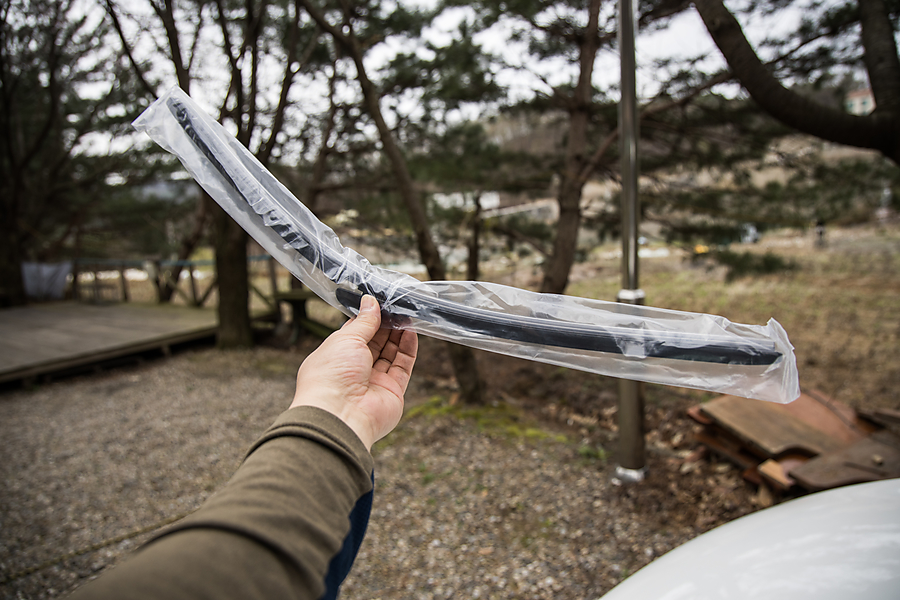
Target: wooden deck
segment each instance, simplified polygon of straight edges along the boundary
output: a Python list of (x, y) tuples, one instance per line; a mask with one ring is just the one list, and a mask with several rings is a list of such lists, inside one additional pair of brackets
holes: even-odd
[(172, 345), (214, 336), (217, 325), (216, 310), (167, 305), (127, 303), (106, 305), (92, 305), (70, 302), (61, 302), (0, 310), (0, 382), (19, 380), (90, 365), (126, 356), (157, 349), (167, 352)]

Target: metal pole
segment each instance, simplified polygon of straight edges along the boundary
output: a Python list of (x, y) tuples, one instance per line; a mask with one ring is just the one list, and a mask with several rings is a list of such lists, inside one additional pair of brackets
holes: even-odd
[[(619, 116), (622, 182), (622, 288), (616, 297), (619, 302), (638, 305), (644, 303), (644, 292), (639, 287), (638, 250), (638, 225), (640, 213), (638, 195), (638, 126), (636, 92), (635, 40), (635, 21), (633, 0), (619, 0), (619, 22), (618, 37), (620, 53), (621, 79), (621, 99), (619, 105)], [(622, 379), (619, 386), (619, 409), (618, 413), (620, 446), (615, 475), (620, 481), (633, 482), (642, 481), (646, 473), (644, 432), (643, 421), (644, 416), (642, 387), (638, 382)]]
[(619, 114), (622, 184), (623, 261), (622, 286), (624, 290), (639, 290), (638, 281), (637, 235), (639, 214), (638, 197), (638, 126), (636, 100), (636, 80), (633, 0), (619, 0), (619, 28), (618, 33), (620, 52), (621, 86), (621, 99), (619, 105)]

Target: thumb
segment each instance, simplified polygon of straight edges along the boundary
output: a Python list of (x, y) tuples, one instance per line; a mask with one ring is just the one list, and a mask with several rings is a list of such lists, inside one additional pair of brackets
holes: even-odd
[(361, 336), (367, 343), (373, 338), (380, 328), (381, 322), (381, 315), (377, 300), (372, 295), (364, 295), (361, 299), (359, 313), (353, 320), (347, 323), (343, 329), (351, 333)]

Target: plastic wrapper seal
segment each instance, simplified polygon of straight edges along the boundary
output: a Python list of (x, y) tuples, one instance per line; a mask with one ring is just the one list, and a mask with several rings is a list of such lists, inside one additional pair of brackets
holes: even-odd
[(176, 86), (153, 104), (133, 124), (178, 158), (207, 193), (271, 255), (326, 302), (350, 316), (356, 315), (362, 294), (373, 294), (382, 306), (383, 324), (484, 350), (605, 375), (786, 403), (800, 396), (794, 351), (783, 328), (773, 319), (765, 326), (734, 324), (723, 317), (534, 292), (486, 282), (450, 281), (422, 282), (410, 276), (375, 266), (355, 251), (342, 245), (334, 232), (315, 217), (244, 147)]

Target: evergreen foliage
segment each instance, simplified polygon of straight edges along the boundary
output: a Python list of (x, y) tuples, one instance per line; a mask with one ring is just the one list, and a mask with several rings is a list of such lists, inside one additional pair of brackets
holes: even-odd
[[(0, 155), (1, 267), (6, 282), (22, 259), (54, 260), (78, 253), (102, 256), (183, 254), (204, 239), (206, 212), (187, 218), (193, 206), (139, 193), (143, 183), (172, 177), (173, 161), (141, 149), (129, 137), (129, 123), (159, 90), (175, 82), (217, 108), (218, 118), (316, 212), (326, 214), (354, 207), (362, 225), (387, 226), (394, 234), (389, 244), (427, 247), (431, 235), (441, 244), (477, 241), (481, 220), (477, 201), (487, 193), (558, 200), (561, 218), (554, 231), (525, 218), (490, 221), (483, 233), (538, 250), (547, 260), (546, 291), (563, 291), (581, 227), (593, 228), (602, 236), (617, 235), (619, 206), (615, 194), (585, 209), (585, 185), (618, 183), (617, 85), (600, 86), (593, 74), (593, 59), (616, 54), (617, 17), (613, 0), (445, 0), (432, 7), (373, 0), (351, 3), (275, 0), (264, 3), (129, 2), (77, 0), (10, 0), (2, 4), (2, 133), (8, 150)], [(710, 14), (729, 27), (709, 29), (734, 72), (711, 66), (704, 56), (661, 59), (652, 67), (659, 79), (641, 111), (642, 218), (661, 224), (667, 239), (715, 244), (737, 237), (746, 222), (758, 227), (807, 226), (812, 222), (851, 223), (868, 217), (886, 189), (900, 190), (895, 154), (900, 92), (890, 76), (897, 42), (882, 30), (900, 28), (898, 0), (865, 0), (822, 3), (799, 0), (754, 0), (729, 13), (719, 0), (700, 0), (695, 7), (710, 24)], [(799, 7), (806, 9), (796, 31), (764, 40), (738, 56), (727, 45), (744, 37), (737, 20), (772, 18)], [(647, 0), (638, 5), (641, 32), (666, 28), (671, 17), (693, 8), (683, 1)], [(841, 98), (866, 75), (879, 103), (874, 115), (847, 120)], [(863, 155), (835, 160), (815, 137), (797, 138), (796, 131), (878, 150), (884, 159)], [(756, 84), (759, 78), (780, 85), (787, 115)], [(435, 194), (461, 195), (464, 207), (443, 207), (432, 202)], [(444, 269), (435, 247), (421, 256), (438, 275)], [(747, 72), (739, 58), (758, 61), (765, 73)], [(750, 95), (728, 93), (736, 80), (744, 84)], [(438, 21), (454, 24), (440, 37), (432, 30)], [(491, 35), (503, 43), (486, 49)], [(223, 221), (218, 236), (231, 235)]]
[[(150, 103), (147, 94), (139, 87), (122, 55), (109, 48), (110, 26), (77, 0), (17, 0), (2, 3), (0, 19), (0, 140), (4, 149), (0, 154), (0, 275), (6, 303), (24, 303), (20, 266), (23, 260), (51, 261), (76, 258), (81, 252), (80, 243), (130, 224), (122, 219), (124, 210), (140, 212), (146, 219), (161, 225), (159, 206), (123, 192), (121, 182), (139, 179), (154, 162), (119, 140), (129, 139), (130, 121)], [(124, 243), (122, 251), (138, 251), (138, 246)], [(127, 229), (118, 233), (124, 240), (129, 238)]]

